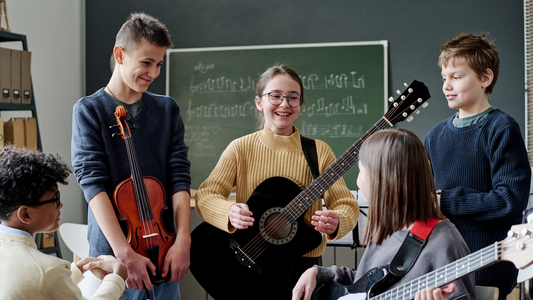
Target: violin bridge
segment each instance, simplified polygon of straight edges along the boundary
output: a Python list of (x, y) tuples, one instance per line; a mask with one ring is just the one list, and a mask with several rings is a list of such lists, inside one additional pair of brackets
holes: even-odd
[(148, 235), (143, 235), (143, 238), (148, 238), (153, 236), (157, 236), (158, 234), (157, 233), (153, 233)]

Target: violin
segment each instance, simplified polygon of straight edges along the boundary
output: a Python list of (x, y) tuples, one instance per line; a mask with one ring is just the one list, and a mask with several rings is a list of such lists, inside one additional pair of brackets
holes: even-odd
[(131, 177), (118, 184), (114, 190), (113, 203), (118, 219), (127, 223), (127, 241), (135, 252), (150, 259), (157, 269), (155, 278), (148, 272), (154, 285), (166, 282), (171, 278), (169, 273), (165, 279), (161, 275), (165, 257), (170, 247), (174, 244), (176, 233), (171, 233), (167, 231), (163, 224), (162, 216), (167, 207), (164, 187), (158, 179), (150, 176), (143, 176), (141, 170), (129, 126), (125, 119), (127, 112), (123, 106), (118, 106), (114, 112), (120, 132), (112, 135), (120, 135), (125, 142), (131, 170)]

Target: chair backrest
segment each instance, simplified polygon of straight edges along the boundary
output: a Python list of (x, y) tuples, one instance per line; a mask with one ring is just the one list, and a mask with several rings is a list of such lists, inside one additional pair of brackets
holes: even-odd
[[(76, 261), (76, 256), (79, 258), (84, 258), (89, 256), (89, 244), (87, 240), (87, 224), (63, 223), (59, 228), (60, 234), (65, 244), (74, 254), (74, 261)], [(94, 295), (102, 281), (90, 272), (85, 272), (84, 275), (85, 279), (78, 284), (78, 286), (82, 292), (82, 294), (85, 298), (89, 298)]]
[(59, 229), (60, 234), (66, 245), (72, 252), (80, 258), (88, 257), (89, 252), (89, 244), (87, 240), (87, 224), (63, 223)]

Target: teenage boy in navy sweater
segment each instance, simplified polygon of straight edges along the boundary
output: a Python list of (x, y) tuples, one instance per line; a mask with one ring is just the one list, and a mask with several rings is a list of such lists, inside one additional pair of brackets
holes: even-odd
[(97, 91), (92, 95), (80, 99), (73, 108), (72, 162), (77, 179), (89, 204), (88, 221), (88, 236), (91, 256), (114, 255), (127, 266), (129, 275), (126, 284), (128, 288), (123, 299), (142, 299), (145, 289), (153, 290), (148, 272), (155, 276), (156, 266), (147, 258), (136, 253), (128, 243), (115, 214), (111, 201), (115, 187), (122, 181), (131, 177), (131, 173), (125, 143), (121, 138), (113, 138), (112, 134), (117, 133), (118, 129), (109, 127), (117, 124), (114, 114), (115, 108), (121, 104), (129, 112), (127, 117), (135, 126), (131, 133), (138, 158), (142, 175), (157, 178), (164, 187), (169, 214), (163, 214), (165, 227), (170, 230), (175, 226), (177, 235), (175, 241), (166, 254), (161, 276), (169, 278), (169, 282), (154, 286), (157, 299), (180, 299), (178, 281), (183, 278), (189, 267), (190, 231), (190, 163), (187, 158), (188, 148), (184, 142), (184, 126), (177, 103), (172, 98), (147, 92), (149, 85), (158, 77), (167, 48), (173, 47), (166, 27), (153, 17), (141, 13), (131, 14), (118, 33), (113, 51), (115, 62), (114, 72), (106, 87)]
[[(527, 204), (531, 177), (531, 171), (526, 150), (519, 126), (513, 118), (499, 109), (490, 105), (488, 99), (498, 78), (499, 66), (499, 55), (493, 43), (483, 33), (479, 35), (462, 34), (448, 41), (441, 49), (438, 65), (442, 68), (443, 90), (450, 108), (459, 110), (454, 115), (435, 126), (426, 137), (424, 143), (433, 168), (436, 188), (441, 190), (440, 199), (441, 210), (457, 227), (472, 252), (476, 251), (506, 237), (508, 231), (513, 224), (521, 223), (522, 213)], [(499, 299), (505, 299), (515, 286), (518, 272), (512, 263), (501, 262), (476, 273), (476, 285), (499, 287)]]

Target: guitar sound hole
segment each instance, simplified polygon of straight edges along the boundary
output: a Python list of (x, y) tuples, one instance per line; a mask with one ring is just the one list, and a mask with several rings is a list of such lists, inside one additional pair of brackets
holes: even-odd
[(291, 229), (291, 225), (284, 217), (277, 213), (269, 216), (266, 221), (266, 230), (269, 236), (270, 236), (276, 239), (280, 239), (284, 238), (290, 233)]
[(261, 236), (268, 242), (275, 245), (280, 245), (285, 244), (289, 242), (295, 237), (298, 230), (298, 222), (291, 223), (280, 213), (282, 209), (281, 207), (273, 207), (263, 213), (259, 220), (259, 227)]

